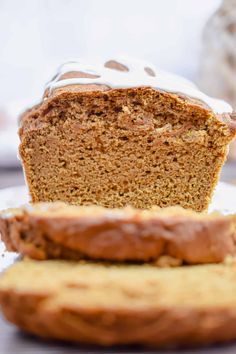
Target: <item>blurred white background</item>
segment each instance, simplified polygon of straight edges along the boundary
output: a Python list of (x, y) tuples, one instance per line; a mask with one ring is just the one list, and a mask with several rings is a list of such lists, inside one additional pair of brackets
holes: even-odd
[(64, 61), (93, 56), (112, 56), (116, 54), (125, 54), (149, 60), (161, 68), (169, 70), (195, 80), (197, 75), (199, 54), (201, 49), (201, 38), (202, 30), (207, 20), (219, 5), (220, 0), (0, 0), (0, 46), (1, 50), (0, 61), (0, 106), (8, 102), (24, 100), (25, 104), (37, 101), (41, 96), (45, 82), (49, 80), (59, 65)]
[(1, 50), (0, 61), (0, 187), (14, 185), (23, 183), (23, 176), (20, 170), (8, 171), (9, 168), (20, 167), (20, 162), (16, 158), (18, 146), (17, 131), (17, 117), (24, 109), (40, 100), (46, 83), (55, 73), (59, 65), (66, 61), (84, 58), (104, 57), (111, 58), (117, 55), (131, 56), (151, 61), (158, 67), (184, 76), (196, 82), (198, 78), (199, 66), (199, 60), (202, 48), (202, 33), (207, 21), (213, 14), (220, 4), (222, 0), (0, 0), (0, 46)]

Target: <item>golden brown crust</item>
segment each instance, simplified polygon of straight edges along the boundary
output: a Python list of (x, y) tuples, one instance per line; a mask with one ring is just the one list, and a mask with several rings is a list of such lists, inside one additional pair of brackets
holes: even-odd
[[(209, 107), (203, 101), (178, 93), (165, 92), (151, 87), (137, 87), (126, 89), (127, 88), (112, 89), (105, 85), (95, 84), (85, 84), (81, 85), (68, 85), (57, 88), (49, 94), (48, 89), (45, 90), (44, 99), (38, 104), (28, 109), (23, 113), (21, 114), (20, 121), (27, 124), (41, 116), (41, 113), (44, 117), (49, 109), (50, 111), (60, 100), (65, 101), (68, 99), (83, 97), (94, 97), (94, 100), (101, 95), (104, 90), (106, 95), (119, 96), (119, 93), (127, 92), (127, 96), (137, 93), (138, 94), (146, 91), (156, 91), (158, 95), (163, 95), (167, 100), (170, 99), (170, 105), (173, 105), (173, 108), (181, 110), (183, 108), (187, 109), (192, 109), (200, 115), (207, 111), (214, 115), (221, 122), (229, 128), (228, 134), (235, 136), (236, 134), (236, 112), (219, 114), (213, 114)], [(89, 75), (77, 72), (76, 74), (83, 77), (87, 77)], [(20, 129), (19, 133), (21, 138), (22, 133)], [(70, 72), (69, 74), (65, 74), (66, 76), (70, 77)], [(206, 119), (210, 118), (206, 113)]]
[(95, 259), (115, 261), (159, 261), (161, 257), (166, 256), (190, 264), (222, 262), (227, 255), (236, 255), (236, 216), (213, 216), (201, 215), (178, 208), (167, 208), (166, 210), (145, 212), (134, 210), (130, 208), (122, 210), (109, 210), (97, 207), (72, 207), (59, 203), (49, 205), (45, 204), (37, 205), (30, 210), (24, 209), (14, 213), (7, 212), (0, 217), (0, 232), (8, 250), (17, 252), (35, 259), (61, 258), (68, 259)]
[[(175, 102), (179, 109), (182, 109), (181, 105), (188, 105), (200, 113), (207, 110), (210, 111), (209, 107), (205, 103), (201, 101), (184, 95), (180, 93), (176, 93), (164, 92), (160, 90), (149, 87), (142, 87), (126, 88), (112, 89), (105, 85), (93, 84), (85, 84), (81, 85), (69, 85), (57, 88), (52, 91), (48, 97), (48, 95), (44, 96), (47, 99), (43, 99), (42, 102), (27, 110), (22, 115), (22, 123), (24, 120), (30, 121), (31, 117), (33, 119), (37, 118), (41, 114), (45, 115), (47, 109), (52, 109), (53, 104), (56, 104), (57, 100), (65, 100), (73, 98), (80, 97), (81, 93), (85, 96), (94, 96), (94, 100), (95, 99), (105, 91), (106, 95), (116, 96), (123, 92), (127, 93), (127, 97), (132, 93), (141, 93), (147, 90), (156, 92), (172, 100), (173, 106)], [(219, 119), (222, 115), (218, 115)]]
[(135, 344), (160, 348), (167, 348), (197, 346), (201, 346), (216, 343), (224, 342), (236, 339), (236, 310), (219, 309), (203, 310), (198, 310), (181, 308), (171, 309), (162, 309), (154, 311), (119, 311), (111, 310), (107, 311), (96, 309), (90, 310), (86, 310), (78, 308), (74, 310), (63, 308), (56, 312), (48, 310), (44, 311), (39, 307), (40, 299), (34, 294), (22, 295), (17, 292), (8, 291), (4, 291), (0, 293), (0, 301), (4, 315), (8, 321), (14, 324), (25, 331), (46, 339), (53, 339), (105, 346), (120, 345), (131, 345)]
[[(71, 265), (71, 273), (67, 271), (67, 277), (56, 286), (57, 280), (50, 264), (38, 263), (36, 269), (32, 262), (27, 262), (24, 267), (15, 264), (15, 270), (10, 270), (0, 282), (0, 305), (6, 319), (15, 324), (24, 330), (44, 338), (51, 338), (83, 343), (97, 344), (105, 346), (125, 344), (137, 344), (161, 348), (166, 347), (186, 347), (194, 345), (201, 345), (232, 340), (236, 338), (236, 318), (235, 295), (235, 267), (229, 270), (225, 270), (225, 266), (189, 267), (170, 270), (161, 276), (162, 270), (143, 270), (143, 266), (136, 266), (133, 270), (126, 267), (120, 271), (113, 266), (107, 267), (101, 272), (102, 265), (92, 265), (90, 269), (85, 269), (83, 274), (79, 272), (80, 265)], [(101, 283), (96, 283), (95, 278), (90, 276), (97, 272)], [(58, 271), (65, 275), (63, 267), (58, 261)], [(34, 286), (30, 281), (28, 273), (32, 273), (31, 278), (35, 273)], [(175, 286), (170, 286), (170, 281), (176, 281)], [(220, 280), (221, 276), (227, 278), (222, 283)], [(24, 278), (29, 279), (26, 286)], [(168, 300), (164, 301), (166, 291)], [(103, 298), (111, 297), (109, 302)], [(141, 275), (145, 280), (138, 280)], [(136, 278), (138, 286), (134, 286)], [(202, 277), (205, 276), (205, 286)], [(232, 291), (229, 297), (227, 291)], [(169, 275), (174, 272), (175, 276)], [(14, 278), (19, 277), (16, 282)]]

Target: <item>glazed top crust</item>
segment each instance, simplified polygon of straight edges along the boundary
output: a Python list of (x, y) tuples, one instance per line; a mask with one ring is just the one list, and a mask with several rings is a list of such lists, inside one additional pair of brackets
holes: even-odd
[(211, 109), (216, 114), (228, 113), (232, 112), (231, 106), (225, 102), (208, 96), (202, 92), (190, 81), (184, 78), (161, 70), (157, 70), (153, 65), (147, 62), (138, 60), (123, 58), (118, 58), (113, 60), (109, 60), (102, 63), (97, 63), (93, 65), (89, 65), (82, 62), (70, 62), (66, 63), (59, 68), (58, 72), (51, 81), (47, 84), (45, 92), (44, 99), (49, 98), (56, 90), (69, 87), (73, 92), (76, 87), (83, 86), (83, 91), (104, 91), (114, 89), (118, 89), (144, 87), (150, 87), (165, 92), (172, 93), (202, 102), (206, 107)]

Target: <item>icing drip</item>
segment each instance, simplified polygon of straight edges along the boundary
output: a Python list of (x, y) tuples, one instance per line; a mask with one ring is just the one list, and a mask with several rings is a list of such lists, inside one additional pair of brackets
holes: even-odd
[[(94, 84), (101, 85), (105, 85), (111, 88), (127, 88), (145, 86), (152, 87), (163, 91), (182, 94), (201, 101), (205, 103), (216, 113), (232, 112), (231, 106), (227, 103), (221, 100), (210, 97), (199, 90), (197, 86), (190, 81), (184, 78), (161, 70), (157, 70), (153, 65), (144, 61), (129, 59), (121, 57), (123, 58), (117, 58), (112, 61), (108, 61), (102, 64), (90, 65), (80, 62), (69, 62), (61, 66), (55, 78), (46, 86), (50, 93), (54, 89), (70, 85)], [(66, 73), (81, 72), (89, 75), (89, 77), (76, 77), (62, 78)], [(125, 70), (117, 69), (109, 67), (105, 64), (112, 63), (110, 62), (116, 63), (122, 67), (127, 69)]]

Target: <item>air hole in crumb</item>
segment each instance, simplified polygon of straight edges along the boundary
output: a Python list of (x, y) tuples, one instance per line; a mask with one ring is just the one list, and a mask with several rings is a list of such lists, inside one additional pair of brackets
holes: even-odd
[(40, 247), (41, 249), (41, 245), (39, 243), (35, 243), (35, 247), (39, 249)]
[(149, 67), (145, 67), (144, 70), (149, 76), (155, 77), (156, 75), (154, 71)]
[(149, 170), (144, 172), (147, 174), (150, 174), (152, 172)]
[(130, 91), (129, 93), (128, 91), (128, 96), (131, 97), (135, 97), (135, 95), (136, 95), (134, 91)]
[(173, 159), (173, 162), (177, 162), (177, 158), (175, 156)]
[(20, 238), (23, 240), (26, 240), (27, 238), (27, 234), (25, 232), (21, 232), (20, 234)]
[(118, 113), (123, 111), (122, 107), (116, 106), (118, 107), (114, 107), (114, 111), (117, 113)]
[(130, 140), (127, 138), (129, 137), (123, 136), (119, 137), (119, 140), (126, 141)]
[(59, 159), (59, 162), (61, 166), (65, 168), (67, 166), (67, 162), (65, 160), (61, 159)]
[(108, 101), (108, 95), (103, 95), (103, 97), (104, 101)]
[(71, 188), (71, 192), (79, 190), (77, 189), (79, 188), (75, 186)]

